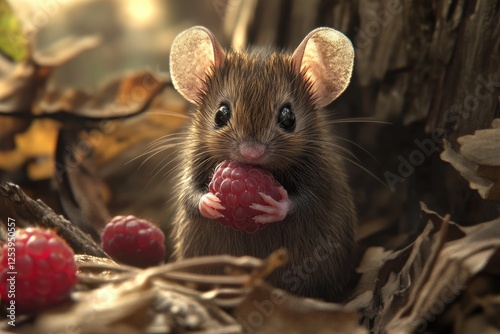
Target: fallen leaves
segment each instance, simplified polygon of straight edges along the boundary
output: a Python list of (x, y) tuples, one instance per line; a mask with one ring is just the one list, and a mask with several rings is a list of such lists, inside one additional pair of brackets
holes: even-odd
[(359, 324), (359, 312), (352, 310), (347, 310), (343, 305), (322, 302), (315, 300), (296, 297), (286, 292), (263, 283), (254, 287), (245, 299), (235, 310), (234, 316), (242, 326), (245, 333), (341, 333), (358, 334), (368, 333), (368, 329)]
[(73, 37), (69, 37), (47, 50), (41, 51), (33, 51), (31, 55), (25, 60), (19, 63), (11, 64), (11, 69), (0, 82), (0, 113), (7, 114), (23, 113), (28, 114), (32, 113), (39, 114), (40, 112), (36, 106), (36, 100), (46, 92), (46, 84), (48, 79), (56, 66), (60, 66), (79, 54), (98, 45), (99, 41), (97, 37), (89, 36), (87, 37), (78, 39)]
[(500, 119), (495, 119), (492, 124), (492, 129), (477, 130), (473, 135), (468, 135), (458, 138), (457, 142), (461, 145), (459, 153), (455, 152), (449, 143), (445, 141), (444, 146), (445, 150), (441, 153), (441, 158), (452, 165), (469, 183), (470, 188), (477, 190), (482, 198), (491, 200), (500, 201)]
[[(0, 79), (0, 126), (0, 135), (0, 151), (10, 151), (16, 148), (16, 135), (25, 132), (30, 126), (34, 118), (44, 113), (37, 104), (37, 99), (43, 97), (47, 90), (47, 83), (55, 67), (63, 64), (79, 54), (97, 45), (100, 40), (96, 37), (88, 37), (79, 39), (72, 37), (67, 37), (62, 43), (47, 50), (33, 50), (26, 59), (18, 63), (7, 62), (3, 59), (5, 65), (2, 70), (2, 79)], [(21, 150), (21, 156), (26, 152)], [(34, 47), (29, 44), (30, 49)], [(12, 159), (7, 161), (12, 163)]]
[[(28, 332), (46, 333), (63, 331), (68, 328), (72, 328), (82, 333), (110, 333), (118, 331), (122, 333), (165, 333), (191, 331), (195, 330), (205, 333), (241, 333), (241, 325), (220, 307), (233, 307), (243, 299), (254, 286), (259, 284), (265, 275), (284, 263), (287, 255), (282, 249), (263, 260), (249, 257), (214, 256), (195, 258), (142, 270), (137, 268), (117, 264), (108, 259), (82, 255), (75, 256), (79, 269), (79, 288), (72, 296), (72, 301), (42, 313), (35, 320), (32, 326), (23, 328)], [(228, 270), (228, 275), (205, 275), (191, 274), (190, 269), (201, 266), (225, 266)]]
[(105, 84), (94, 94), (90, 95), (82, 91), (75, 90), (55, 91), (49, 91), (36, 101), (35, 109), (45, 114), (56, 114), (52, 116), (61, 119), (74, 117), (89, 120), (97, 120), (129, 117), (145, 110), (153, 98), (166, 86), (169, 81), (149, 71), (139, 71), (130, 74), (112, 79)]
[[(385, 252), (379, 248), (369, 248), (365, 253), (358, 271), (364, 272), (352, 300), (347, 304), (350, 308), (357, 307), (363, 308), (363, 323), (376, 333), (399, 333), (424, 332), (430, 324), (442, 315), (448, 305), (456, 300), (467, 286), (467, 282), (478, 275), (493, 261), (498, 266), (498, 255), (495, 259), (495, 254), (500, 254), (500, 219), (468, 227), (463, 227), (449, 221), (449, 217), (441, 217), (428, 209), (422, 203), (422, 215), (428, 222), (423, 231), (412, 244), (403, 249), (393, 253)], [(373, 289), (366, 289), (367, 281), (364, 277), (372, 277), (376, 273)], [(378, 267), (367, 265), (372, 262), (382, 264)], [(499, 297), (489, 296), (495, 300)]]
[[(40, 180), (49, 179), (53, 176), (55, 164), (54, 157), (56, 147), (57, 137), (60, 127), (59, 123), (53, 120), (47, 119), (41, 119), (32, 121), (27, 119), (27, 124), (28, 128), (15, 129), (8, 131), (8, 126), (4, 132), (5, 138), (0, 138), (0, 142), (2, 146), (12, 139), (12, 143), (3, 151), (0, 147), (0, 168), (4, 170), (12, 172), (18, 170), (24, 166), (28, 177), (32, 180)], [(4, 125), (23, 120), (5, 117), (0, 117), (0, 128)]]
[[(17, 64), (0, 57), (0, 139), (0, 152), (4, 157), (0, 163), (0, 168), (7, 170), (19, 169), (25, 165), (29, 166), (29, 177), (36, 180), (50, 178), (52, 174), (46, 172), (55, 165), (52, 159), (39, 168), (30, 162), (44, 158), (48, 149), (52, 153), (49, 157), (53, 157), (55, 141), (49, 143), (37, 140), (28, 149), (18, 144), (20, 133), (29, 138), (25, 133), (33, 123), (37, 123), (37, 118), (48, 118), (60, 121), (64, 124), (71, 122), (93, 121), (99, 126), (103, 120), (127, 118), (136, 115), (148, 109), (170, 110), (164, 106), (166, 101), (160, 97), (170, 82), (169, 78), (147, 70), (141, 70), (116, 76), (103, 84), (96, 92), (91, 94), (84, 91), (70, 88), (59, 90), (52, 87), (50, 80), (58, 68), (88, 50), (98, 47), (102, 40), (97, 36), (87, 36), (81, 37), (69, 36), (44, 49), (37, 48), (32, 43), (28, 43), (29, 54), (27, 58)], [(38, 135), (50, 135), (54, 133), (41, 131)], [(10, 154), (15, 149), (14, 153)]]

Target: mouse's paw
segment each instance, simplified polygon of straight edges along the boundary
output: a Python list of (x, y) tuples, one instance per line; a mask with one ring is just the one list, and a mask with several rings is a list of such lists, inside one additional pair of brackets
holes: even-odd
[(211, 219), (216, 219), (224, 216), (217, 210), (222, 210), (226, 209), (220, 204), (220, 199), (211, 193), (205, 193), (201, 198), (199, 204), (199, 209), (201, 214), (205, 217)]
[(281, 201), (277, 201), (270, 196), (261, 192), (259, 193), (262, 198), (268, 205), (264, 205), (255, 203), (250, 206), (252, 209), (264, 212), (264, 214), (255, 216), (254, 218), (255, 222), (260, 223), (269, 223), (282, 221), (286, 216), (291, 207), (291, 203), (288, 197), (287, 191), (283, 187), (279, 187), (278, 191), (281, 197)]

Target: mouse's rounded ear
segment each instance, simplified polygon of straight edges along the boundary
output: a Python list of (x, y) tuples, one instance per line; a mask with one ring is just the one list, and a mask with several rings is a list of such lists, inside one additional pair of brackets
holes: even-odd
[(200, 26), (196, 26), (183, 32), (176, 37), (172, 45), (170, 55), (170, 73), (173, 84), (177, 91), (189, 101), (198, 105), (200, 97), (200, 93), (204, 91), (205, 78), (210, 75), (223, 64), (225, 57), (224, 52), (213, 34), (207, 29)]
[(292, 63), (296, 72), (300, 73), (310, 80), (314, 94), (314, 101), (318, 108), (320, 108), (330, 103), (342, 93), (348, 85), (351, 77), (354, 60), (354, 49), (349, 39), (344, 35), (338, 31), (330, 28), (318, 28), (309, 33), (304, 39), (292, 55)]

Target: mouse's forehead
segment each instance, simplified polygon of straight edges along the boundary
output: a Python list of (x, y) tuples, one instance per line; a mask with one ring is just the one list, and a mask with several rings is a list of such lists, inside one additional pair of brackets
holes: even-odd
[(293, 72), (289, 56), (277, 53), (257, 52), (251, 54), (243, 53), (235, 53), (228, 55), (227, 65), (224, 72), (224, 77), (226, 93), (230, 95), (229, 98), (237, 100), (240, 103), (258, 103), (273, 104), (282, 103), (292, 95), (296, 78)]

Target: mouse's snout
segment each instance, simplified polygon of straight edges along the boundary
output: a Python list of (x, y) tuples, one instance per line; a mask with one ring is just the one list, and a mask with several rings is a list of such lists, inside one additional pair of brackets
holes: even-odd
[(266, 147), (264, 144), (258, 143), (248, 142), (244, 142), (239, 145), (239, 152), (243, 159), (244, 159), (249, 162), (255, 162), (259, 160), (265, 155), (266, 151)]

